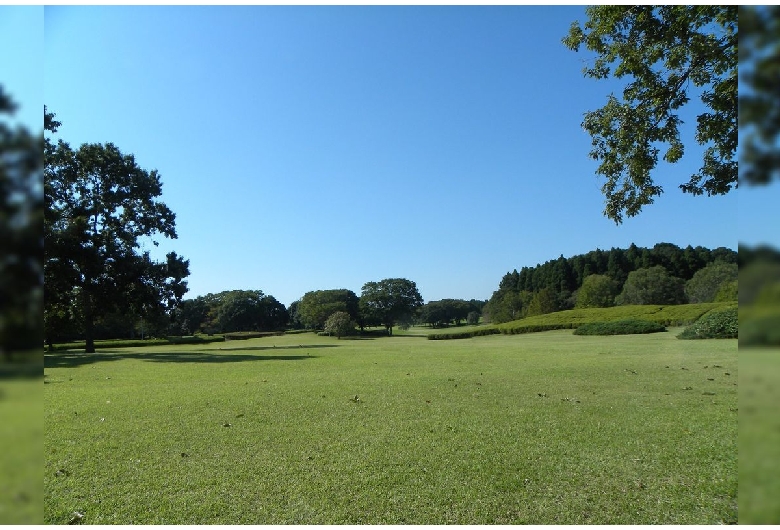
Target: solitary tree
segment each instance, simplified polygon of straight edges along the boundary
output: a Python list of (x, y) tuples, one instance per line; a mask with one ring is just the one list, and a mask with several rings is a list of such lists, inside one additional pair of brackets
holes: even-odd
[(301, 299), (297, 308), (300, 319), (305, 326), (316, 329), (322, 329), (326, 321), (330, 315), (338, 311), (342, 311), (348, 313), (352, 319), (356, 319), (358, 315), (359, 300), (356, 294), (350, 290), (346, 289), (335, 289), (333, 290), (320, 290), (307, 292)]
[(597, 55), (594, 63), (584, 68), (585, 76), (600, 79), (611, 77), (628, 80), (621, 99), (610, 93), (605, 107), (586, 113), (582, 126), (592, 137), (591, 158), (599, 162), (597, 173), (607, 178), (602, 190), (606, 199), (605, 215), (619, 224), (625, 215), (634, 216), (664, 191), (650, 176), (664, 147), (663, 159), (671, 164), (680, 161), (685, 151), (679, 128), (682, 121), (678, 113), (690, 100), (689, 91), (697, 92), (707, 110), (698, 115), (695, 140), (705, 147), (701, 169), (680, 186), (683, 192), (710, 195), (725, 194), (737, 185), (737, 163), (735, 156), (738, 135), (737, 114), (737, 6), (618, 5), (587, 7), (588, 19), (583, 26), (574, 21), (563, 43), (576, 52), (583, 46)]
[(731, 263), (714, 263), (697, 271), (689, 281), (685, 285), (685, 292), (690, 303), (694, 303), (713, 302), (723, 286), (728, 283), (737, 280), (738, 274), (738, 268), (737, 264)]
[[(184, 279), (189, 274), (187, 261), (171, 251), (164, 262), (153, 261), (148, 252), (139, 252), (141, 239), (160, 235), (170, 238), (176, 238), (174, 213), (158, 199), (162, 192), (160, 177), (156, 170), (149, 172), (140, 168), (132, 155), (125, 155), (113, 144), (83, 144), (77, 151), (61, 140), (55, 145), (47, 136), (45, 140), (44, 199), (44, 238), (45, 312), (71, 312), (71, 317), (80, 318), (88, 353), (94, 352), (94, 323), (97, 314), (117, 309), (143, 316), (173, 309), (181, 300), (187, 289)], [(59, 123), (44, 109), (46, 131), (56, 132)]]
[(586, 277), (577, 293), (576, 308), (603, 307), (608, 307), (613, 306), (615, 297), (618, 293), (619, 285), (608, 276), (604, 275), (593, 274)]
[(212, 314), (215, 325), (223, 332), (250, 331), (270, 331), (283, 329), (287, 323), (289, 316), (284, 306), (273, 297), (265, 294), (259, 290), (235, 290), (221, 293), (220, 303), (212, 308)]
[(640, 305), (663, 304), (682, 304), (686, 302), (686, 297), (684, 291), (684, 280), (671, 276), (661, 265), (633, 271), (629, 274), (622, 291), (615, 301), (617, 305)]
[(406, 279), (394, 278), (375, 282), (368, 282), (363, 286), (360, 301), (361, 312), (367, 321), (375, 321), (385, 325), (388, 335), (392, 335), (392, 329), (396, 324), (410, 322), (415, 312), (422, 304), (423, 300), (414, 282)]
[(340, 339), (341, 337), (346, 335), (354, 329), (355, 324), (351, 317), (347, 312), (341, 311), (337, 311), (330, 315), (327, 319), (324, 325), (324, 331), (333, 335)]

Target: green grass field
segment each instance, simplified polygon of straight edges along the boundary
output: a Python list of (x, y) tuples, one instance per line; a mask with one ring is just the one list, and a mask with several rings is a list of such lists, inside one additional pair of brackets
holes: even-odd
[(737, 340), (677, 341), (678, 328), (663, 333), (610, 337), (572, 336), (571, 329), (524, 335), (498, 335), (458, 341), (429, 341), (423, 334), (348, 341), (302, 334), (202, 345), (177, 345), (105, 350), (91, 356), (71, 351), (45, 355), (45, 523), (64, 524), (80, 513), (87, 524), (457, 523), (462, 524), (528, 523), (569, 524), (708, 524), (737, 522)]
[(44, 504), (43, 481), (41, 474), (41, 458), (43, 454), (43, 400), (41, 394), (41, 371), (38, 367), (38, 377), (10, 377), (8, 373), (1, 372), (4, 366), (0, 365), (0, 445), (3, 449), (0, 453), (0, 525), (11, 524), (41, 524), (43, 520), (42, 512)]
[(740, 353), (739, 399), (740, 403), (739, 442), (739, 491), (740, 523), (751, 524), (780, 524), (780, 348), (741, 348)]

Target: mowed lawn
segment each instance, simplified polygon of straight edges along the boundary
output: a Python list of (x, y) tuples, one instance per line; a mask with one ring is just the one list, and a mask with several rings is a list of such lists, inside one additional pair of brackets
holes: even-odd
[(193, 346), (170, 346), (45, 355), (45, 523), (67, 524), (77, 511), (88, 524), (460, 523), (675, 524), (733, 523), (737, 518), (737, 340), (682, 341), (675, 338), (679, 328), (643, 336), (575, 337), (570, 330), (511, 336), (498, 335), (458, 341), (430, 341), (414, 335), (351, 341), (305, 334)]

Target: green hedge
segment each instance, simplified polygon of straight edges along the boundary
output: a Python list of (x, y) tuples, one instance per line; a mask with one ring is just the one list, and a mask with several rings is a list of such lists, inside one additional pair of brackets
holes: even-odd
[(245, 340), (253, 338), (262, 338), (272, 336), (279, 336), (284, 335), (284, 332), (233, 332), (229, 333), (224, 333), (224, 341), (235, 340)]
[(574, 335), (611, 335), (642, 334), (661, 332), (666, 331), (666, 327), (660, 323), (641, 320), (623, 320), (619, 321), (590, 323), (583, 324), (574, 330)]
[(679, 334), (677, 338), (684, 339), (700, 339), (723, 338), (738, 338), (739, 332), (739, 328), (738, 311), (736, 307), (723, 310), (713, 311), (706, 314)]
[(612, 322), (628, 320), (638, 320), (650, 322), (664, 326), (678, 326), (691, 324), (710, 311), (738, 307), (735, 301), (714, 303), (689, 304), (664, 306), (656, 305), (638, 305), (603, 308), (581, 308), (534, 316), (497, 325), (487, 325), (476, 331), (472, 329), (459, 332), (431, 334), (427, 337), (432, 340), (459, 339), (499, 333), (506, 334), (519, 334), (564, 329), (575, 329), (585, 324)]
[(430, 334), (426, 337), (430, 340), (444, 340), (463, 339), (481, 336), (491, 335), (500, 333), (496, 327), (486, 327), (482, 328), (458, 332)]

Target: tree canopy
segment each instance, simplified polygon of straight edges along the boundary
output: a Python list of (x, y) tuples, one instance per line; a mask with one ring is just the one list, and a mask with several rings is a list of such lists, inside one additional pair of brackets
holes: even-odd
[(684, 280), (670, 275), (664, 267), (659, 265), (654, 267), (639, 269), (630, 273), (620, 294), (616, 298), (616, 305), (684, 304), (687, 300), (684, 291)]
[(615, 78), (627, 80), (621, 99), (611, 93), (602, 109), (586, 112), (582, 125), (592, 138), (591, 158), (600, 162), (596, 172), (607, 179), (602, 189), (606, 199), (605, 215), (620, 225), (624, 216), (633, 217), (665, 191), (650, 176), (658, 164), (659, 153), (669, 163), (679, 162), (685, 152), (685, 143), (680, 133), (680, 110), (691, 101), (691, 94), (696, 94), (707, 111), (698, 114), (695, 141), (705, 147), (701, 168), (679, 187), (686, 193), (714, 195), (725, 194), (737, 186), (738, 172), (736, 153), (738, 135), (737, 112), (737, 6), (608, 5), (587, 7), (588, 20), (582, 25), (574, 21), (563, 43), (576, 52), (583, 46), (597, 55), (595, 61), (583, 70), (585, 76), (597, 79)]
[(0, 249), (0, 301), (0, 358), (10, 359), (12, 353), (39, 347), (42, 328), (40, 314), (43, 301), (42, 260), (43, 255), (42, 220), (43, 203), (39, 185), (43, 165), (41, 156), (42, 136), (33, 134), (24, 127), (11, 127), (3, 118), (14, 114), (16, 106), (0, 85)]
[(368, 282), (362, 288), (360, 300), (361, 313), (366, 321), (379, 323), (384, 325), (389, 335), (392, 335), (392, 328), (397, 324), (403, 324), (411, 322), (417, 309), (422, 305), (423, 300), (414, 282), (403, 278), (391, 278), (375, 282)]
[[(139, 167), (133, 155), (124, 154), (113, 144), (84, 144), (76, 150), (60, 139), (55, 146), (47, 136), (44, 147), (45, 163), (44, 176), (45, 306), (46, 334), (56, 334), (55, 321), (76, 320), (86, 340), (86, 352), (94, 352), (94, 326), (96, 315), (117, 309), (143, 316), (159, 314), (173, 309), (187, 291), (188, 262), (174, 252), (168, 253), (164, 262), (153, 261), (149, 252), (140, 252), (142, 238), (152, 238), (158, 234), (175, 240), (175, 214), (158, 198), (162, 193), (162, 183), (157, 170), (147, 171)], [(60, 125), (44, 108), (45, 129), (53, 134)]]
[(738, 276), (738, 267), (736, 263), (728, 263), (716, 262), (696, 272), (692, 278), (685, 285), (685, 292), (690, 303), (714, 302), (724, 285), (737, 280)]
[(780, 130), (780, 101), (777, 94), (780, 89), (780, 5), (768, 6), (739, 6), (740, 43), (739, 50), (739, 127), (743, 134), (740, 140), (740, 181), (749, 184), (766, 184), (780, 177), (780, 147), (777, 140)]
[(354, 320), (358, 319), (359, 308), (358, 297), (353, 291), (346, 289), (335, 289), (331, 290), (308, 291), (301, 299), (296, 308), (297, 316), (305, 327), (312, 329), (322, 329), (329, 316), (338, 311), (346, 312)]

